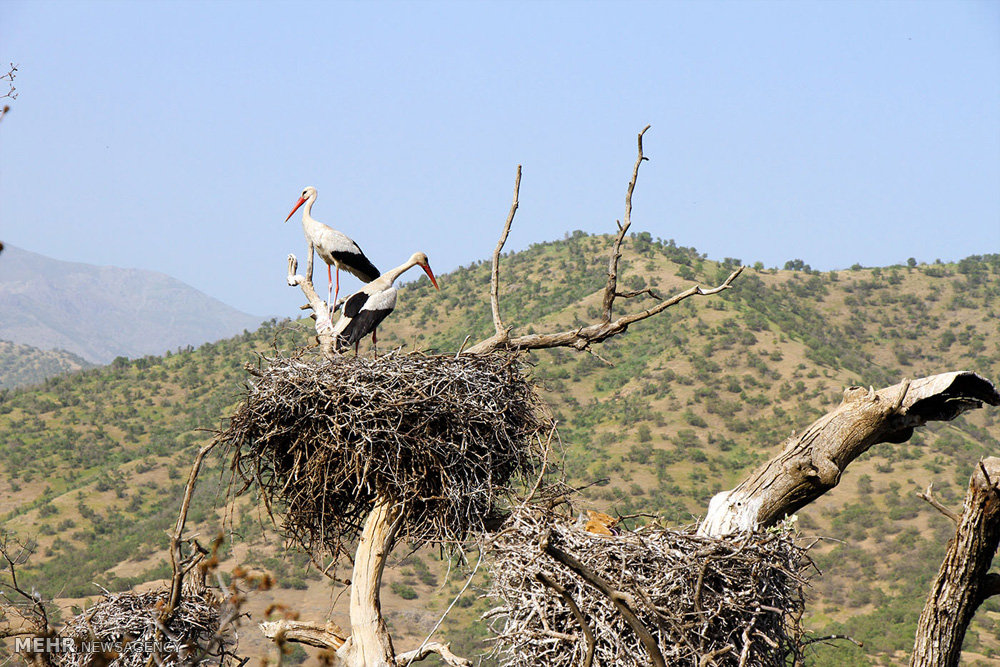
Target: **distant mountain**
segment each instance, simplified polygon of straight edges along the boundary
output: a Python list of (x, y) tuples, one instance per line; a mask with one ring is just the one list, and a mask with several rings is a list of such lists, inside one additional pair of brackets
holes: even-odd
[(0, 340), (0, 390), (37, 384), (52, 376), (92, 367), (93, 364), (73, 353), (62, 350), (43, 350), (30, 346)]
[(61, 348), (94, 363), (107, 363), (119, 356), (138, 357), (215, 340), (257, 327), (264, 318), (243, 313), (167, 275), (152, 271), (99, 266), (61, 261), (7, 245), (0, 260), (0, 339), (48, 350)]

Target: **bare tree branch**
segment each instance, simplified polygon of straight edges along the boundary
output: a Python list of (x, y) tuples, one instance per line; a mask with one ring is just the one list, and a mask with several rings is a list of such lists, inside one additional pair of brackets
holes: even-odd
[[(30, 556), (33, 548), (30, 544), (24, 544), (2, 532), (0, 536), (0, 554), (5, 562), (10, 583), (0, 580), (0, 616), (4, 621), (4, 627), (0, 628), (0, 638), (24, 636), (39, 637), (48, 637), (53, 635), (45, 604), (39, 592), (26, 590), (18, 580), (17, 573), (17, 566), (25, 564)], [(20, 625), (15, 626), (10, 624), (10, 617), (4, 618), (4, 612), (10, 612), (20, 620)], [(40, 654), (36, 657), (45, 665), (51, 664), (47, 654)]]
[(945, 506), (936, 499), (933, 494), (933, 483), (931, 483), (924, 492), (916, 494), (918, 497), (926, 501), (941, 513), (952, 521), (956, 525), (960, 523), (960, 516), (950, 509)]
[(611, 322), (613, 302), (616, 295), (618, 266), (621, 255), (621, 244), (631, 224), (632, 196), (637, 179), (639, 168), (642, 162), (648, 159), (644, 157), (642, 144), (643, 136), (650, 127), (648, 123), (638, 135), (637, 142), (638, 155), (634, 166), (631, 179), (627, 187), (625, 203), (624, 223), (618, 223), (618, 232), (609, 259), (608, 276), (603, 299), (603, 322)]
[(313, 247), (311, 244), (306, 277), (297, 273), (298, 261), (294, 254), (288, 254), (288, 273), (287, 282), (289, 286), (299, 286), (309, 303), (301, 309), (312, 309), (315, 326), (317, 340), (324, 355), (331, 358), (334, 354), (333, 325), (328, 304), (317, 294), (312, 281)]
[(451, 652), (449, 643), (431, 642), (420, 647), (420, 648), (400, 654), (395, 657), (395, 665), (398, 667), (403, 667), (413, 662), (424, 660), (431, 654), (437, 654), (445, 664), (454, 667), (472, 667), (473, 661), (458, 656)]
[(513, 200), (500, 238), (494, 251), (492, 259), (491, 282), (491, 303), (493, 320), (497, 337), (506, 335), (500, 313), (499, 300), (499, 260), (501, 251), (509, 234), (513, 219), (518, 206), (519, 187), (521, 178), (521, 165), (517, 165)]
[(947, 421), (970, 409), (981, 407), (983, 403), (1000, 406), (1000, 394), (988, 380), (972, 372), (962, 371), (941, 374), (902, 383), (876, 391), (872, 388), (852, 387), (845, 390), (841, 405), (786, 441), (783, 451), (753, 472), (734, 489), (714, 496), (699, 530), (700, 534), (717, 536), (769, 526), (809, 503), (839, 483), (841, 474), (851, 462), (874, 445), (881, 442), (904, 442), (910, 438), (914, 429), (929, 421)]
[[(626, 331), (629, 325), (655, 315), (690, 297), (712, 295), (729, 288), (744, 268), (739, 266), (722, 284), (705, 290), (698, 284), (665, 300), (649, 288), (622, 292), (617, 289), (621, 248), (631, 223), (632, 197), (641, 163), (647, 159), (643, 153), (643, 136), (651, 126), (647, 125), (637, 136), (638, 153), (626, 191), (624, 223), (618, 222), (618, 230), (609, 257), (607, 279), (602, 298), (602, 313), (600, 321), (567, 331), (510, 337), (510, 327), (505, 328), (499, 314), (499, 254), (507, 237), (516, 207), (521, 172), (518, 166), (514, 200), (500, 240), (494, 253), (491, 280), (491, 301), (495, 331), (493, 335), (465, 350), (464, 354), (484, 354), (499, 350), (526, 350), (559, 347), (571, 347), (578, 350), (586, 350), (593, 344)], [(616, 297), (631, 298), (645, 293), (660, 301), (655, 306), (613, 319), (613, 305)]]
[(216, 446), (218, 440), (214, 439), (199, 450), (192, 465), (175, 528), (171, 537), (170, 546), (172, 573), (170, 596), (168, 602), (161, 615), (161, 619), (166, 625), (166, 620), (173, 612), (179, 603), (185, 574), (193, 568), (206, 552), (202, 549), (197, 548), (186, 560), (183, 556), (182, 547), (184, 541), (183, 536), (194, 488), (205, 456)]
[(591, 344), (601, 342), (615, 335), (625, 332), (629, 325), (655, 315), (692, 296), (705, 296), (715, 294), (731, 287), (733, 282), (742, 273), (743, 267), (739, 267), (721, 284), (713, 288), (705, 289), (696, 285), (665, 300), (650, 308), (624, 316), (610, 322), (603, 321), (574, 329), (554, 333), (536, 334), (502, 338), (495, 335), (465, 350), (465, 354), (485, 354), (498, 349), (513, 350), (525, 350), (558, 347), (571, 347), (578, 350), (586, 350)]
[(337, 650), (346, 642), (346, 633), (339, 626), (332, 622), (321, 624), (285, 619), (276, 621), (262, 622), (259, 626), (264, 637), (276, 643), (289, 642), (296, 642), (319, 648)]
[[(6, 81), (8, 84), (8, 89), (6, 93), (0, 95), (0, 99), (8, 98), (11, 99), (16, 99), (18, 96), (14, 82), (18, 68), (14, 63), (10, 63), (9, 69), (7, 73), (0, 76), (0, 82)], [(10, 105), (4, 105), (0, 110), (0, 121), (10, 110)], [(0, 245), (0, 250), (2, 250), (2, 245)]]

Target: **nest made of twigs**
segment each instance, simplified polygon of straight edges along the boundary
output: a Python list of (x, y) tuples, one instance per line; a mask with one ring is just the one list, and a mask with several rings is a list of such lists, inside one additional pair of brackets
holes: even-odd
[(286, 534), (307, 549), (325, 548), (337, 552), (356, 535), (376, 500), (388, 500), (401, 509), (401, 538), (426, 542), (455, 542), (495, 521), (498, 501), (511, 491), (511, 484), (537, 471), (542, 457), (541, 431), (548, 426), (539, 401), (516, 356), (504, 353), (455, 356), (392, 353), (375, 358), (342, 355), (331, 359), (299, 358), (271, 358), (262, 369), (252, 369), (245, 396), (221, 438), (228, 446), (232, 469), (248, 489), (258, 489), (269, 508), (277, 508)]
[(788, 657), (800, 654), (805, 569), (809, 566), (804, 547), (796, 545), (789, 530), (723, 539), (697, 536), (693, 528), (669, 529), (654, 524), (608, 536), (586, 531), (581, 521), (537, 509), (522, 508), (514, 512), (492, 544), (491, 587), (487, 596), (499, 600), (499, 606), (487, 613), (495, 636), (494, 654), (504, 666), (575, 666), (584, 664), (589, 641), (563, 595), (538, 580), (539, 571), (553, 580), (575, 601), (594, 636), (594, 664), (643, 667), (650, 664), (650, 655), (610, 598), (545, 551), (544, 538), (556, 549), (568, 553), (620, 594), (654, 639), (667, 665), (700, 665), (706, 655), (717, 665), (785, 665)]
[(80, 667), (105, 664), (111, 667), (146, 667), (154, 650), (158, 653), (155, 663), (164, 667), (188, 665), (225, 664), (233, 657), (231, 651), (236, 645), (235, 628), (223, 620), (224, 606), (213, 594), (186, 591), (166, 626), (161, 627), (159, 616), (169, 596), (169, 591), (108, 593), (93, 606), (69, 620), (60, 633), (60, 637), (72, 638), (81, 650), (50, 653), (51, 662), (62, 667)]

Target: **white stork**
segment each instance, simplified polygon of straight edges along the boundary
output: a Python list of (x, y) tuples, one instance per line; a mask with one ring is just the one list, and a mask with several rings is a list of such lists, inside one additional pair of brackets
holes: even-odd
[(397, 290), (393, 286), (394, 281), (402, 274), (414, 266), (421, 266), (430, 279), (435, 288), (439, 289), (438, 285), (424, 253), (418, 252), (412, 255), (407, 262), (385, 273), (346, 299), (341, 316), (333, 330), (336, 348), (340, 350), (353, 343), (357, 354), (357, 346), (362, 338), (371, 332), (373, 345), (377, 345), (376, 328), (394, 309), (397, 297)]
[[(317, 190), (311, 186), (307, 186), (292, 210), (286, 218), (286, 222), (304, 204), (302, 223), (305, 235), (310, 244), (328, 266), (328, 276), (330, 288), (328, 292), (328, 306), (332, 309), (339, 294), (339, 272), (342, 268), (367, 284), (378, 278), (380, 273), (354, 241), (344, 234), (335, 230), (311, 217), (311, 209), (317, 198)], [(334, 265), (336, 269), (336, 292), (331, 300), (334, 282), (331, 269)]]

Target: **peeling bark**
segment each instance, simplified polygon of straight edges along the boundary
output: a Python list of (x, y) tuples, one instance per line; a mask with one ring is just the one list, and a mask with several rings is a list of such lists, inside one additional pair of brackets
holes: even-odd
[(910, 663), (911, 667), (953, 667), (959, 664), (962, 643), (968, 626), (980, 604), (990, 596), (999, 593), (998, 575), (987, 573), (1000, 542), (1000, 458), (990, 457), (980, 462), (972, 476), (954, 538), (950, 541), (948, 549), (919, 620), (913, 652)]
[(782, 452), (756, 470), (733, 490), (717, 494), (711, 501), (706, 517), (699, 528), (699, 534), (718, 536), (770, 526), (809, 503), (839, 483), (842, 472), (856, 458), (878, 442), (900, 443), (910, 439), (914, 429), (930, 421), (949, 421), (967, 410), (981, 407), (983, 403), (1000, 406), (1000, 395), (989, 381), (972, 372), (960, 371), (941, 374), (904, 382), (876, 391), (872, 388), (851, 387), (845, 390), (842, 404), (809, 426), (804, 432), (787, 439)]

